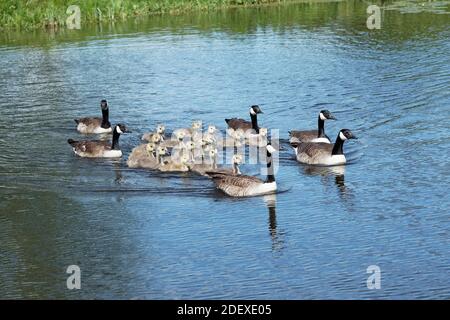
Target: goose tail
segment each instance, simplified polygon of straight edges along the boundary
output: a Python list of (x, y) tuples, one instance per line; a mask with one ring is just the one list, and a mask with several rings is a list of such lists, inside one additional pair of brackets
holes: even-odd
[(74, 119), (75, 123), (78, 124), (79, 124), (80, 120), (79, 122), (79, 119)]
[(75, 146), (73, 145), (77, 143), (78, 142), (72, 139), (68, 139), (67, 141), (70, 145)]

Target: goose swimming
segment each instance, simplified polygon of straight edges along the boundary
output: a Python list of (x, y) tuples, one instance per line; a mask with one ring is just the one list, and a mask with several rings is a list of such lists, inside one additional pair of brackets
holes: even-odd
[(267, 177), (265, 181), (253, 176), (243, 175), (236, 175), (210, 172), (206, 172), (213, 180), (217, 188), (221, 190), (228, 195), (234, 197), (243, 197), (263, 195), (275, 192), (277, 189), (277, 185), (275, 180), (272, 156), (275, 150), (269, 143), (266, 147), (267, 155)]
[[(190, 169), (195, 172), (201, 175), (211, 177), (212, 174), (221, 174), (236, 175), (240, 175), (241, 173), (239, 166), (242, 162), (242, 154), (234, 154), (232, 158), (232, 167), (230, 168), (222, 167), (218, 167), (215, 162), (211, 164), (207, 164), (195, 165)], [(215, 151), (211, 149), (210, 154), (211, 157), (211, 151)], [(213, 156), (217, 156), (214, 154), (213, 152)]]
[(341, 165), (346, 163), (346, 158), (343, 152), (343, 145), (346, 140), (358, 138), (348, 129), (342, 129), (338, 134), (334, 144), (322, 143), (301, 143), (295, 142), (291, 143), (296, 152), (296, 158), (298, 162), (306, 164), (315, 165), (331, 166), (336, 165)]
[(150, 132), (144, 133), (142, 137), (141, 136), (141, 140), (150, 142), (153, 141), (154, 143), (153, 136), (158, 135), (160, 141), (164, 141), (165, 126), (161, 124), (160, 123), (157, 127), (155, 132)]
[(90, 140), (76, 141), (72, 139), (68, 139), (68, 142), (72, 147), (75, 154), (81, 157), (100, 158), (100, 157), (107, 158), (117, 158), (122, 156), (122, 152), (119, 146), (119, 140), (120, 134), (129, 132), (124, 124), (117, 124), (114, 128), (113, 132), (112, 143), (106, 141), (96, 140)]
[(301, 131), (295, 130), (289, 131), (290, 137), (289, 143), (300, 142), (298, 143), (311, 142), (317, 143), (321, 142), (326, 143), (331, 143), (330, 139), (325, 133), (324, 124), (326, 120), (337, 120), (334, 116), (330, 111), (326, 110), (321, 110), (318, 116), (318, 130), (309, 130)]
[(134, 148), (128, 157), (127, 162), (127, 166), (131, 168), (136, 168), (157, 169), (159, 166), (159, 162), (160, 158), (158, 158), (157, 153), (159, 150), (154, 142), (151, 142), (146, 144), (142, 144)]
[(77, 129), (80, 133), (87, 134), (94, 134), (107, 133), (112, 132), (111, 124), (109, 121), (109, 108), (106, 100), (101, 100), (102, 118), (96, 117), (87, 117), (78, 119), (74, 119), (77, 125)]
[(246, 133), (253, 129), (258, 135), (259, 133), (259, 128), (257, 120), (257, 115), (263, 113), (259, 106), (258, 105), (254, 105), (250, 107), (249, 111), (251, 119), (251, 121), (243, 120), (245, 119), (237, 118), (225, 119), (225, 122), (228, 124), (229, 128), (235, 131), (239, 129), (243, 130)]

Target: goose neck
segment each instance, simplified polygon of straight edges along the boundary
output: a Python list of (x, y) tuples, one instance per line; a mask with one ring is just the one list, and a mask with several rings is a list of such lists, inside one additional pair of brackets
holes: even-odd
[(324, 124), (325, 121), (321, 119), (320, 114), (318, 117), (318, 138), (322, 138), (325, 137)]
[(120, 146), (119, 148), (119, 141), (120, 133), (118, 133), (116, 129), (114, 129), (112, 141), (112, 147), (110, 147), (114, 150), (119, 150)]
[(259, 129), (257, 119), (257, 114), (250, 114), (251, 117), (252, 129), (255, 130), (256, 133), (259, 134)]
[(109, 110), (107, 107), (106, 109), (102, 109), (102, 120), (101, 127), (104, 128), (108, 128), (110, 127), (109, 118)]
[(269, 183), (273, 182), (275, 181), (275, 177), (274, 172), (272, 155), (268, 152), (267, 155), (267, 176), (266, 182)]
[(343, 148), (344, 140), (341, 139), (339, 133), (336, 139), (335, 143), (332, 150), (332, 155), (343, 155)]

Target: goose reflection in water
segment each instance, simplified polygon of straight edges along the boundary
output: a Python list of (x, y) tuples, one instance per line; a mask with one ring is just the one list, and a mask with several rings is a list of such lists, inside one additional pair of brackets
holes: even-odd
[(114, 180), (117, 184), (121, 184), (122, 183), (124, 179), (122, 173), (120, 161), (114, 161), (113, 164), (113, 168), (115, 176), (115, 180)]
[(272, 251), (281, 251), (284, 247), (283, 232), (277, 230), (276, 207), (276, 194), (272, 194), (262, 197), (267, 206), (269, 214), (269, 233), (271, 237), (272, 243)]
[(348, 199), (351, 195), (351, 189), (345, 185), (345, 166), (344, 165), (340, 166), (328, 166), (330, 167), (322, 166), (304, 166), (304, 174), (315, 176), (316, 175), (321, 176), (321, 181), (325, 186), (329, 185), (331, 178), (335, 177), (334, 178), (334, 183), (337, 187), (338, 192), (340, 197), (344, 200)]

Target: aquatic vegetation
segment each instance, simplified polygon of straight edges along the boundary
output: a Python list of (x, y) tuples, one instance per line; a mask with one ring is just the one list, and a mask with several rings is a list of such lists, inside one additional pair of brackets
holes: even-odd
[(102, 21), (111, 21), (122, 20), (127, 18), (154, 14), (171, 13), (178, 13), (191, 10), (205, 10), (224, 7), (256, 5), (260, 4), (276, 2), (284, 2), (284, 0), (197, 0), (193, 1), (183, 0), (50, 0), (46, 1), (34, 0), (4, 0), (0, 2), (0, 29), (16, 29), (27, 30), (39, 28), (49, 28), (54, 29), (65, 26), (68, 15), (66, 12), (67, 8), (71, 5), (79, 6), (81, 13), (81, 19), (82, 23), (90, 23)]
[(434, 1), (412, 0), (403, 0), (401, 1), (395, 1), (392, 3), (388, 4), (383, 8), (386, 10), (396, 10), (402, 13), (420, 13), (425, 12), (439, 14), (450, 14), (450, 1)]

